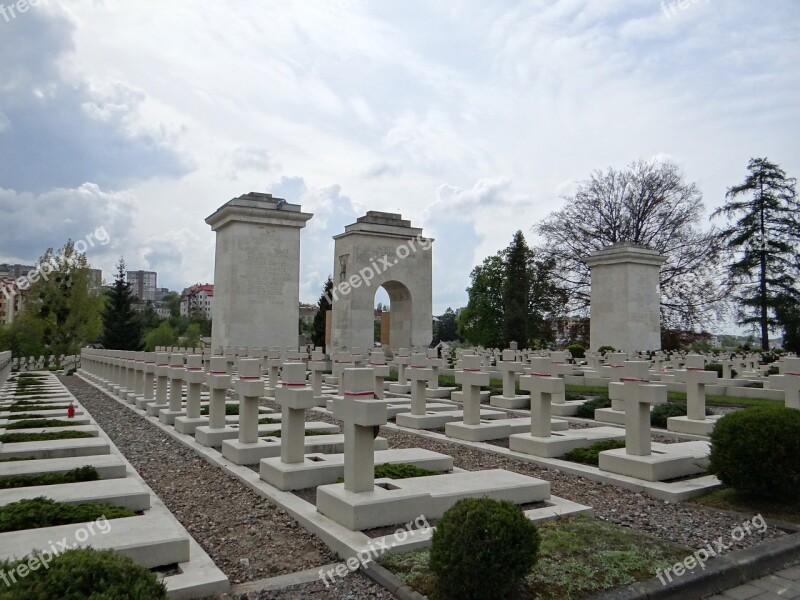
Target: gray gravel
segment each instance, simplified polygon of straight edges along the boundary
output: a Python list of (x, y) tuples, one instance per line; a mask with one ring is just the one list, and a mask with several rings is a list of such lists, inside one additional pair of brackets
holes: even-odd
[[(315, 536), (306, 531), (282, 509), (251, 491), (236, 478), (211, 465), (188, 448), (174, 440), (144, 418), (123, 407), (77, 377), (61, 377), (62, 381), (98, 423), (157, 495), (233, 583), (257, 580), (322, 566), (337, 561), (336, 556)], [(317, 599), (366, 598), (392, 598), (390, 594), (360, 573), (353, 573), (326, 589), (322, 582), (293, 587), (289, 590), (248, 595), (240, 598), (313, 598)]]

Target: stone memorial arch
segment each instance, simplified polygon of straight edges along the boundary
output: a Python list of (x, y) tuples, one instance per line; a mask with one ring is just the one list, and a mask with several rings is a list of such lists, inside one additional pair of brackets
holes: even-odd
[(410, 221), (402, 219), (400, 214), (370, 211), (354, 223), (345, 227), (345, 232), (335, 236), (335, 256), (333, 273), (331, 346), (343, 348), (372, 348), (374, 340), (374, 303), (376, 291), (383, 286), (390, 299), (389, 345), (393, 348), (420, 346), (428, 346), (432, 338), (432, 239), (422, 237), (422, 229), (412, 227)]
[(300, 231), (313, 214), (301, 212), (301, 206), (267, 194), (251, 192), (226, 203), (205, 220), (216, 234), (214, 297), (212, 309), (212, 347), (243, 346), (265, 348), (298, 346)]

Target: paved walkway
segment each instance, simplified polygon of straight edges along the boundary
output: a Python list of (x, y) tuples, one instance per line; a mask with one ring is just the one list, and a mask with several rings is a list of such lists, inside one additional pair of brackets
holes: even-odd
[(763, 578), (755, 580), (743, 585), (729, 589), (718, 595), (712, 596), (707, 600), (771, 600), (800, 598), (800, 564), (783, 570)]

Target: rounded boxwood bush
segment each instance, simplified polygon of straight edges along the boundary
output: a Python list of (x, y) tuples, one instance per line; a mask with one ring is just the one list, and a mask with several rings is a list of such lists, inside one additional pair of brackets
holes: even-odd
[(765, 407), (747, 409), (726, 415), (718, 421), (711, 435), (711, 449), (709, 469), (726, 485), (743, 495), (759, 498), (786, 499), (795, 498), (800, 485), (800, 411), (784, 407)]
[[(687, 405), (682, 402), (669, 402), (665, 404), (656, 405), (651, 412), (650, 417), (651, 427), (667, 428), (667, 419), (671, 417), (687, 416)], [(706, 407), (705, 414), (708, 415), (713, 414), (711, 410)]]
[(512, 503), (484, 498), (467, 498), (459, 501), (445, 513), (436, 526), (430, 552), (430, 568), (437, 577), (438, 587), (448, 598), (468, 600), (483, 600), (503, 597), (525, 577), (536, 562), (540, 541), (540, 537), (536, 526), (526, 518), (522, 510)]
[(566, 348), (574, 359), (580, 359), (585, 358), (585, 348), (581, 344), (572, 344), (566, 347)]
[[(60, 600), (65, 599), (80, 600), (162, 600), (167, 598), (165, 585), (154, 574), (131, 559), (111, 551), (98, 551), (91, 549), (67, 550), (53, 558), (46, 569), (41, 564), (34, 570), (28, 571), (25, 577), (15, 578), (16, 582), (9, 586), (0, 586), (0, 600)], [(27, 558), (19, 561), (0, 565), (5, 573), (16, 572), (17, 567), (30, 562)]]

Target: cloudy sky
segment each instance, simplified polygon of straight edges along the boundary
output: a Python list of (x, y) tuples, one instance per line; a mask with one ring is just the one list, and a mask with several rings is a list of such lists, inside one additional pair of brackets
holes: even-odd
[(88, 249), (89, 260), (110, 279), (120, 254), (131, 267), (158, 271), (160, 285), (176, 289), (213, 279), (214, 236), (203, 219), (229, 199), (251, 191), (271, 192), (315, 214), (302, 235), (301, 300), (316, 302), (324, 279), (333, 270), (333, 236), (367, 210), (399, 212), (434, 238), (434, 312), (465, 305), (470, 269), (488, 255), (506, 246), (518, 228), (536, 242), (530, 226), (563, 204), (563, 196), (595, 169), (620, 168), (639, 158), (672, 159), (701, 188), (709, 212), (723, 202), (726, 188), (744, 179), (748, 158), (767, 155), (793, 176), (800, 176), (800, 2), (773, 0), (762, 5), (742, 0), (613, 0), (509, 1), (451, 0), (357, 1), (171, 0), (43, 0), (25, 12), (11, 11), (12, 0), (0, 1), (0, 262), (33, 262), (45, 249), (105, 228), (112, 241)]

